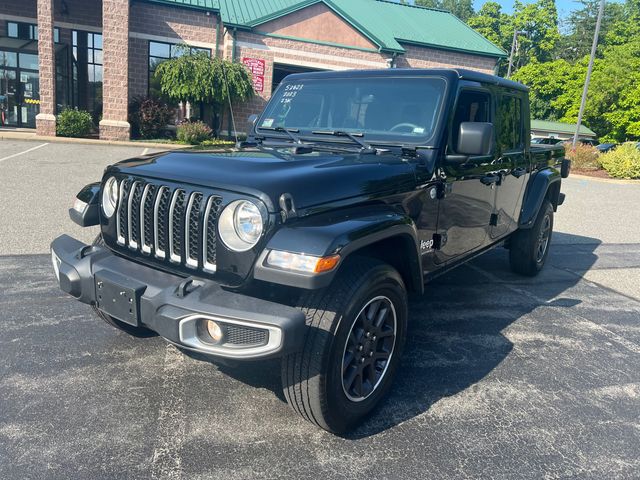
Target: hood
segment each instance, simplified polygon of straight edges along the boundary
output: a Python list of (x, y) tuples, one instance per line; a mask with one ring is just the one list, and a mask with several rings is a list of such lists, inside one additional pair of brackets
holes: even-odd
[(176, 183), (186, 183), (205, 187), (246, 193), (263, 199), (272, 213), (276, 211), (279, 197), (284, 193), (290, 193), (298, 210), (351, 198), (363, 200), (414, 189), (415, 183), (414, 166), (395, 154), (374, 155), (370, 154), (317, 152), (298, 155), (290, 154), (288, 150), (267, 150), (245, 149), (241, 151), (210, 152), (204, 151), (175, 151), (136, 158), (117, 163), (114, 168), (126, 174), (166, 180)]

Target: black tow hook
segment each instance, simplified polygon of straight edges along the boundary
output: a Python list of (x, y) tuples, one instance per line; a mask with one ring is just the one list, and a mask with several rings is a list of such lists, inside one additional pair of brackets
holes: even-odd
[(183, 298), (194, 291), (201, 286), (199, 283), (194, 283), (195, 279), (193, 277), (189, 277), (183, 281), (179, 284), (176, 290), (176, 296), (179, 298)]

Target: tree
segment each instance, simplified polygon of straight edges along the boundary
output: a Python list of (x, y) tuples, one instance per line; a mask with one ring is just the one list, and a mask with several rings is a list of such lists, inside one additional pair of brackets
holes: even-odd
[(465, 22), (474, 15), (473, 3), (472, 0), (415, 0), (415, 5), (432, 8), (447, 10)]
[[(562, 36), (558, 51), (560, 57), (571, 61), (575, 61), (585, 56), (590, 54), (592, 40), (599, 8), (599, 0), (578, 0), (582, 7), (571, 12), (564, 23), (567, 29), (567, 34)], [(602, 49), (607, 43), (607, 38), (608, 32), (613, 25), (624, 18), (624, 5), (616, 3), (609, 2), (605, 4), (605, 10), (601, 25), (600, 36), (600, 54)]]
[(538, 0), (537, 2), (524, 4), (516, 0), (514, 6), (514, 22), (510, 33), (513, 34), (513, 28), (526, 33), (518, 37), (518, 50), (514, 60), (516, 69), (532, 61), (543, 62), (552, 61), (560, 38), (560, 33), (558, 27), (558, 14), (554, 0)]
[(195, 103), (201, 103), (212, 106), (217, 114), (221, 114), (228, 103), (244, 101), (254, 95), (254, 91), (250, 74), (244, 65), (221, 59), (216, 57), (212, 58), (205, 52), (189, 53), (188, 47), (181, 47), (178, 56), (163, 62), (157, 66), (154, 75), (159, 80), (161, 91), (166, 96), (175, 101)]

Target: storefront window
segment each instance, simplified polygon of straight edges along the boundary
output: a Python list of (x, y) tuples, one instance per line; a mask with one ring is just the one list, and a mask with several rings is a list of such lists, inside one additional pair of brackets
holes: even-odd
[[(33, 24), (18, 22), (7, 22), (7, 37), (28, 40), (38, 40), (38, 29), (37, 25)], [(54, 30), (54, 42), (59, 44), (59, 39), (60, 33), (59, 28), (55, 27)]]
[[(184, 50), (184, 46), (177, 44), (173, 44), (161, 42), (156, 42), (150, 41), (149, 44), (149, 96), (156, 97), (160, 97), (161, 95), (159, 80), (154, 75), (156, 67), (161, 63), (166, 60), (180, 56)], [(211, 56), (211, 50), (206, 48), (191, 47), (187, 47), (189, 53), (205, 52), (207, 55)]]
[(73, 67), (74, 103), (81, 109), (89, 111), (97, 123), (102, 112), (103, 78), (103, 65), (102, 34), (82, 31), (72, 31)]

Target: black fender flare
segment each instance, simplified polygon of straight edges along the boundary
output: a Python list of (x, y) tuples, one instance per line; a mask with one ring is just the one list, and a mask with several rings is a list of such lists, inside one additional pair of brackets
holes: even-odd
[[(410, 280), (409, 289), (423, 291), (423, 280), (417, 228), (409, 216), (389, 206), (368, 206), (324, 213), (283, 225), (271, 238), (257, 260), (254, 269), (254, 278), (271, 283), (307, 289), (318, 289), (329, 285), (346, 258), (363, 249), (385, 240), (396, 239), (400, 240), (409, 247), (406, 253)], [(340, 264), (334, 270), (321, 274), (306, 274), (276, 269), (266, 265), (267, 256), (271, 250), (277, 250), (323, 257), (336, 254), (341, 255)]]
[(553, 204), (555, 209), (558, 204), (558, 199), (560, 192), (561, 173), (556, 169), (552, 168), (546, 168), (535, 173), (530, 179), (527, 188), (526, 193), (521, 212), (519, 224), (519, 228), (524, 229), (531, 228), (544, 201), (550, 188), (555, 187), (553, 191), (555, 198), (550, 199)]
[(69, 215), (72, 221), (82, 227), (94, 226), (100, 223), (99, 213), (100, 205), (100, 197), (101, 186), (100, 181), (86, 185), (75, 197), (86, 204), (84, 210), (80, 211), (73, 208), (69, 209)]

